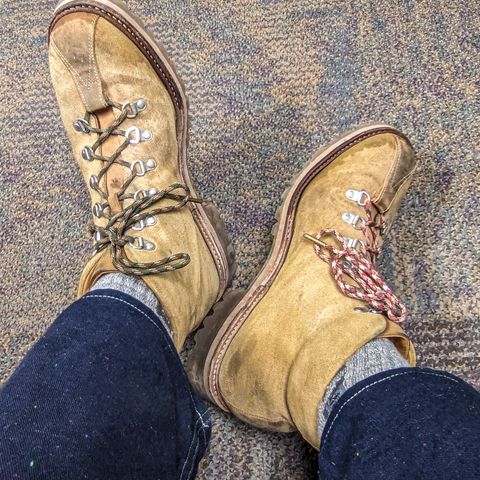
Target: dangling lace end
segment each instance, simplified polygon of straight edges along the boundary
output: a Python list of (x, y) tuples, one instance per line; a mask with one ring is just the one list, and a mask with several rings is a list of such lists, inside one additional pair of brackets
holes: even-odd
[[(385, 314), (392, 322), (401, 323), (407, 318), (407, 309), (382, 278), (370, 260), (354, 248), (349, 247), (346, 240), (338, 231), (331, 229), (322, 229), (316, 237), (305, 233), (304, 237), (314, 243), (314, 249), (317, 256), (331, 266), (331, 272), (341, 291), (349, 297), (365, 302), (370, 308), (366, 307), (366, 311)], [(334, 236), (343, 247), (337, 248), (321, 240), (326, 234)], [(345, 282), (345, 276), (350, 278), (356, 285)]]

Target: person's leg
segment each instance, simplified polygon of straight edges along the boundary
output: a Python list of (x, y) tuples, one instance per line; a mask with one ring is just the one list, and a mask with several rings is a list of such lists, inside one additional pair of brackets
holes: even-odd
[[(167, 328), (168, 320), (152, 298), (148, 309), (150, 292), (141, 281), (124, 277), (124, 291), (130, 291), (134, 296), (112, 289), (94, 289), (63, 312), (29, 353), (0, 392), (0, 479), (45, 479), (52, 480), (79, 479), (134, 479), (193, 478), (210, 436), (210, 421), (205, 405), (193, 395)], [(118, 283), (123, 278), (109, 275), (98, 286)]]
[(375, 266), (385, 232), (391, 225), (414, 172), (415, 156), (410, 143), (400, 132), (383, 125), (372, 125), (348, 134), (322, 151), (307, 165), (284, 195), (271, 254), (264, 267), (247, 292), (231, 293), (197, 335), (188, 373), (196, 391), (252, 425), (279, 431), (297, 430), (314, 447), (320, 450), (320, 479), (382, 479), (479, 478), (480, 460), (475, 455), (480, 449), (479, 394), (459, 379), (445, 373), (407, 367), (415, 364), (415, 349), (400, 325), (407, 317), (406, 308), (382, 279)]
[[(283, 197), (271, 253), (263, 269), (246, 292), (233, 292), (225, 297), (222, 307), (215, 307), (214, 316), (206, 319), (204, 328), (197, 335), (187, 370), (195, 391), (252, 425), (279, 431), (298, 430), (311, 445), (318, 449), (320, 445), (317, 423), (319, 406), (334, 378), (350, 358), (358, 368), (349, 369), (339, 383), (346, 385), (382, 370), (415, 363), (414, 347), (400, 326), (406, 315), (404, 306), (375, 270), (374, 262), (382, 243), (382, 235), (391, 224), (414, 171), (415, 157), (412, 147), (403, 134), (385, 124), (358, 128), (320, 152), (300, 173)], [(379, 354), (374, 362), (367, 356), (354, 354), (372, 346)]]
[(408, 363), (400, 354), (390, 340), (383, 338), (379, 338), (371, 341), (358, 350), (347, 360), (345, 364), (329, 384), (326, 390), (318, 411), (318, 428), (320, 437), (328, 418), (337, 401), (345, 392), (349, 388), (361, 381), (376, 374), (391, 370), (396, 368), (409, 367)]
[(460, 379), (447, 373), (423, 368), (401, 368), (382, 372), (360, 381), (343, 393), (334, 406), (323, 430), (319, 455), (319, 478), (323, 480), (378, 479), (401, 480), (429, 479), (448, 480), (480, 479), (480, 393)]
[[(123, 1), (99, 0), (92, 2), (59, 2), (49, 29), (49, 60), (51, 76), (64, 126), (91, 197), (93, 220), (90, 225), (95, 250), (80, 279), (79, 294), (82, 298), (65, 311), (27, 356), (0, 393), (0, 478), (45, 478), (49, 480), (77, 478), (106, 479), (191, 478), (208, 441), (209, 427), (205, 407), (192, 395), (176, 352), (181, 350), (187, 336), (199, 326), (215, 302), (221, 298), (233, 275), (234, 259), (219, 213), (211, 202), (205, 202), (195, 193), (186, 162), (187, 102), (184, 88), (164, 50), (146, 30), (140, 19), (128, 11)], [(129, 276), (142, 276), (142, 282)]]

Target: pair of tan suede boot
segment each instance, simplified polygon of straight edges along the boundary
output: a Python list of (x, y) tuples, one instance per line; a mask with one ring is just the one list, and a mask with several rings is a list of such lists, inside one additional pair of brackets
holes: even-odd
[(200, 395), (252, 425), (279, 431), (298, 430), (311, 445), (320, 448), (316, 424), (317, 411), (329, 382), (357, 349), (376, 337), (388, 337), (411, 364), (415, 362), (414, 349), (399, 324), (405, 317), (405, 308), (377, 274), (374, 265), (385, 230), (389, 228), (410, 182), (416, 159), (409, 141), (397, 129), (384, 125), (370, 125), (350, 133), (316, 154), (285, 193), (278, 215), (270, 257), (248, 290), (226, 292), (235, 268), (233, 251), (216, 207), (196, 195), (186, 164), (187, 104), (184, 88), (163, 49), (119, 0), (62, 1), (56, 9), (49, 33), (49, 53), (52, 78), (65, 127), (92, 198), (94, 255), (83, 272), (78, 295), (85, 294), (102, 275), (117, 271), (140, 276), (158, 298), (171, 323), (175, 345), (180, 351), (187, 336), (205, 321), (195, 338), (195, 346), (189, 358), (188, 372), (194, 388)]

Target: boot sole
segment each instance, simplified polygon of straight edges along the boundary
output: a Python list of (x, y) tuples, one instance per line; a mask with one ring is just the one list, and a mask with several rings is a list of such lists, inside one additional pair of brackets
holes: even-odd
[[(49, 29), (49, 35), (58, 20), (66, 15), (77, 12), (86, 12), (101, 16), (121, 30), (136, 45), (149, 61), (169, 92), (175, 105), (177, 137), (179, 147), (180, 171), (180, 176), (183, 183), (187, 185), (193, 195), (198, 196), (192, 182), (188, 168), (186, 155), (188, 142), (188, 100), (184, 85), (179, 76), (175, 67), (164, 48), (154, 38), (152, 33), (147, 30), (142, 20), (130, 12), (125, 2), (121, 0), (63, 0), (55, 7), (54, 16)], [(219, 275), (219, 289), (216, 301), (221, 299), (226, 289), (230, 285), (236, 266), (233, 246), (226, 231), (224, 223), (216, 206), (211, 202), (202, 204), (195, 204), (189, 203), (189, 207), (196, 223), (212, 255)]]
[(219, 382), (221, 365), (229, 346), (255, 307), (263, 298), (274, 281), (286, 258), (292, 237), (296, 209), (302, 193), (313, 178), (347, 149), (369, 137), (384, 133), (393, 133), (409, 141), (400, 131), (387, 125), (373, 124), (363, 126), (354, 130), (315, 152), (310, 162), (292, 181), (281, 197), (282, 201), (276, 212), (276, 223), (272, 230), (273, 242), (267, 261), (247, 291), (241, 290), (230, 290), (221, 301), (214, 306), (213, 313), (206, 318), (194, 338), (195, 344), (187, 361), (187, 373), (196, 392), (204, 398), (214, 403), (227, 412), (228, 406), (222, 397)]

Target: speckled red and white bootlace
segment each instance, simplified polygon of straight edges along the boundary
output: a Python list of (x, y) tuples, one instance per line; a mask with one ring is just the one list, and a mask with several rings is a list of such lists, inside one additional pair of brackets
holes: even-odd
[[(389, 319), (396, 323), (401, 323), (407, 318), (407, 310), (405, 306), (381, 277), (367, 254), (367, 250), (373, 250), (365, 247), (363, 253), (347, 245), (346, 238), (335, 229), (322, 229), (316, 236), (306, 235), (304, 236), (315, 243), (314, 248), (318, 257), (330, 265), (332, 274), (342, 292), (349, 297), (363, 301), (372, 308), (368, 311), (385, 314)], [(322, 240), (327, 236), (334, 236), (342, 246), (342, 248), (336, 248)], [(364, 224), (365, 228), (372, 224), (371, 213), (366, 208), (369, 218)], [(344, 277), (350, 277), (357, 285), (352, 285), (346, 281)]]

